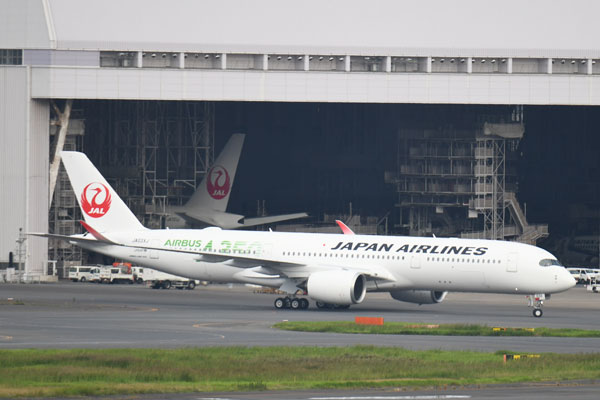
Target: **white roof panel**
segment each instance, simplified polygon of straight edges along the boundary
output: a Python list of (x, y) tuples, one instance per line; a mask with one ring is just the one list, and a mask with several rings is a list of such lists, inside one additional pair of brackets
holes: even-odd
[(0, 0), (0, 48), (17, 48), (15, 49), (48, 48), (52, 46), (46, 16), (47, 15), (44, 11), (44, 2), (41, 0)]
[(0, 0), (0, 48), (51, 48), (66, 49), (185, 51), (312, 54), (472, 56), (535, 57), (569, 57), (596, 58), (600, 56), (600, 44), (594, 31), (600, 11), (600, 2), (592, 0), (554, 1), (540, 0), (452, 0), (407, 1), (403, 0), (306, 0), (301, 2), (284, 0), (49, 0)]
[(592, 0), (554, 1), (540, 0), (453, 0), (406, 1), (402, 0), (307, 0), (303, 1), (273, 0), (101, 0), (49, 0), (59, 49), (200, 51), (274, 53), (347, 54), (450, 55), (548, 57), (558, 56), (595, 57), (600, 51), (600, 44), (594, 31), (600, 11), (600, 2)]

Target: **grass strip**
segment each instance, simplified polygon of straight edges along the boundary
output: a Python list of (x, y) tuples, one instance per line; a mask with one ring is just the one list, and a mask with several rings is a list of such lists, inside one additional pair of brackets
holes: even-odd
[(274, 324), (274, 327), (283, 330), (313, 332), (349, 333), (358, 334), (379, 334), (402, 335), (430, 335), (453, 336), (521, 336), (544, 337), (576, 337), (580, 338), (591, 337), (600, 337), (600, 331), (564, 328), (559, 329), (542, 327), (536, 328), (491, 327), (486, 325), (464, 324), (433, 324), (398, 322), (386, 322), (382, 325), (362, 325), (346, 321), (291, 321)]
[(0, 397), (55, 397), (117, 395), (151, 393), (309, 389), (322, 388), (440, 387), (485, 384), (600, 379), (600, 354), (543, 354), (538, 358), (503, 362), (502, 352), (488, 353), (469, 351), (413, 351), (399, 348), (364, 346), (326, 348), (316, 347), (234, 347), (159, 349), (0, 350)]

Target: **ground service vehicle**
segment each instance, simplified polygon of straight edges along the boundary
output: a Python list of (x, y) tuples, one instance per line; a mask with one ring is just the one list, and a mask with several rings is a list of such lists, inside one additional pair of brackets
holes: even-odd
[(90, 281), (92, 274), (92, 269), (96, 267), (92, 266), (74, 266), (69, 268), (68, 279), (74, 282), (83, 282)]
[(87, 281), (98, 283), (108, 283), (112, 284), (119, 283), (126, 283), (133, 284), (135, 280), (132, 272), (131, 267), (115, 266), (103, 266), (99, 265), (99, 266), (92, 268), (90, 277)]
[(600, 275), (600, 270), (591, 268), (571, 267), (566, 268), (571, 274), (577, 283), (584, 284), (589, 284), (592, 280), (596, 280)]
[(142, 280), (146, 283), (150, 285), (151, 288), (156, 289), (169, 289), (172, 287), (179, 289), (185, 289), (192, 290), (196, 287), (197, 283), (195, 280), (182, 277), (166, 273), (149, 268), (139, 268), (139, 272)]

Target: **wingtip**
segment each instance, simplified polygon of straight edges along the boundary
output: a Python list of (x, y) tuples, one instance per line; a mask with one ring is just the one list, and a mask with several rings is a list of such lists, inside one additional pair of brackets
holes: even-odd
[(355, 233), (346, 225), (340, 220), (335, 220), (335, 221), (345, 235), (354, 235)]

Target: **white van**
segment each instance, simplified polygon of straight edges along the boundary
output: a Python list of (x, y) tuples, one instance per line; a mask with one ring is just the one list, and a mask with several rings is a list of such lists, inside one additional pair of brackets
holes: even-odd
[(69, 268), (68, 278), (74, 282), (83, 282), (90, 281), (91, 275), (92, 277), (92, 272), (93, 266), (74, 266)]
[(566, 269), (570, 272), (577, 283), (589, 283), (593, 280), (597, 280), (600, 275), (599, 271), (596, 269), (589, 268), (573, 267), (569, 267)]

